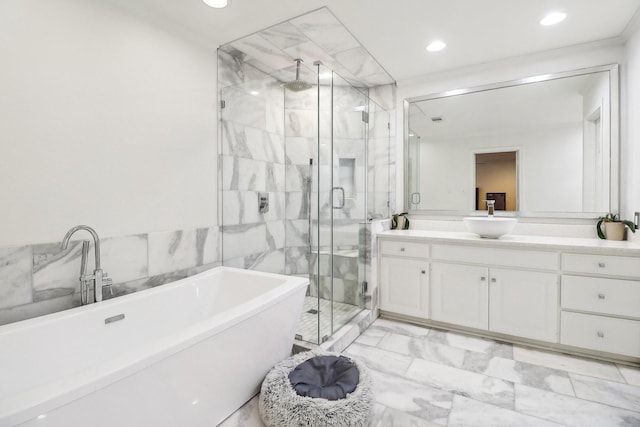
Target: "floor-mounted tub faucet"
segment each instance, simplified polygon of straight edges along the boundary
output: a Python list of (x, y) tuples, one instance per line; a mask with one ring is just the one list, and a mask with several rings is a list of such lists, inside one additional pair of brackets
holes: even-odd
[(95, 255), (95, 269), (92, 275), (86, 274), (89, 248), (90, 241), (83, 240), (81, 267), (80, 275), (79, 279), (80, 283), (81, 304), (88, 304), (89, 291), (92, 287), (94, 291), (94, 302), (100, 302), (103, 298), (103, 288), (108, 286), (111, 296), (113, 296), (112, 283), (112, 279), (108, 277), (107, 273), (101, 269), (100, 254), (100, 241), (98, 235), (95, 230), (88, 226), (83, 225), (79, 225), (70, 229), (63, 238), (62, 245), (62, 249), (67, 249), (70, 238), (76, 232), (80, 230), (84, 230), (88, 232), (92, 235), (94, 241)]

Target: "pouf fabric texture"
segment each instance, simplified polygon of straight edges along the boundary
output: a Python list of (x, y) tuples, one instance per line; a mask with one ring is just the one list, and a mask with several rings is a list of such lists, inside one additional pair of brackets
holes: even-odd
[(316, 398), (324, 398), (330, 400), (336, 400), (345, 398), (347, 394), (352, 393), (357, 387), (359, 380), (359, 372), (355, 364), (345, 357), (341, 356), (323, 355), (325, 356), (316, 356), (309, 359), (295, 367), (288, 375), (291, 384), (298, 395)]
[[(275, 365), (265, 378), (262, 384), (259, 400), (259, 409), (261, 417), (267, 427), (363, 427), (368, 426), (373, 406), (374, 400), (371, 378), (366, 367), (360, 362), (354, 359), (334, 353), (315, 350), (294, 355)], [(289, 374), (300, 364), (317, 356), (328, 356), (343, 357), (356, 366), (360, 378), (354, 391), (346, 394), (345, 399), (331, 400), (298, 395), (289, 379)]]

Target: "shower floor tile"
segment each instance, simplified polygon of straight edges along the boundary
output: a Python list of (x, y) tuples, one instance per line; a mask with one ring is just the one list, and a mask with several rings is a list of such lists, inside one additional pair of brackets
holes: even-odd
[[(320, 339), (331, 336), (331, 309), (332, 305), (331, 301), (314, 297), (306, 296), (304, 302), (303, 309), (296, 334), (296, 338), (300, 340), (313, 343), (318, 345), (318, 307), (320, 312)], [(333, 315), (334, 323), (333, 328), (335, 332), (341, 327), (348, 323), (352, 318), (362, 311), (361, 307), (338, 302), (333, 302)]]

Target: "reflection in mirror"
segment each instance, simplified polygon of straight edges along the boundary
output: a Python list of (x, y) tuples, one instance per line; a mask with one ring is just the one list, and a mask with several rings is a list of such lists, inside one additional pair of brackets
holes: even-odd
[(617, 201), (617, 188), (610, 188), (617, 181), (610, 176), (617, 173), (617, 161), (612, 153), (617, 153), (617, 94), (617, 65), (550, 76), (544, 76), (480, 88), (419, 97), (408, 100), (405, 129), (410, 129), (406, 142), (406, 205), (409, 210), (466, 214), (474, 210), (485, 210), (488, 193), (500, 198), (504, 196), (504, 210), (537, 216), (571, 214), (587, 216), (612, 210), (611, 200)]
[(475, 153), (475, 169), (476, 197), (475, 210), (486, 210), (486, 200), (495, 200), (494, 211), (517, 211), (517, 151), (502, 152)]

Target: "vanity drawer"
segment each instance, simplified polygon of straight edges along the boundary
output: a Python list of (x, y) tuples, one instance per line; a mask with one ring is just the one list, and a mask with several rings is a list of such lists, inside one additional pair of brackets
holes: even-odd
[(575, 254), (566, 253), (562, 255), (562, 269), (566, 272), (587, 273), (619, 276), (636, 277), (640, 278), (640, 259), (636, 257), (627, 257), (604, 255), (597, 255)]
[(429, 258), (429, 246), (427, 243), (408, 241), (386, 240), (380, 240), (380, 254), (385, 255), (402, 256), (420, 258)]
[(558, 253), (554, 252), (533, 251), (513, 249), (487, 248), (480, 248), (464, 246), (446, 245), (432, 245), (432, 258), (440, 260), (484, 264), (490, 266), (504, 266), (551, 270), (557, 270), (559, 265), (559, 260)]
[(567, 312), (561, 312), (561, 344), (568, 345), (636, 357), (640, 357), (640, 321), (614, 318), (602, 316)]
[(635, 281), (563, 275), (562, 280), (561, 302), (563, 308), (623, 316), (636, 317), (640, 318), (640, 281)]

